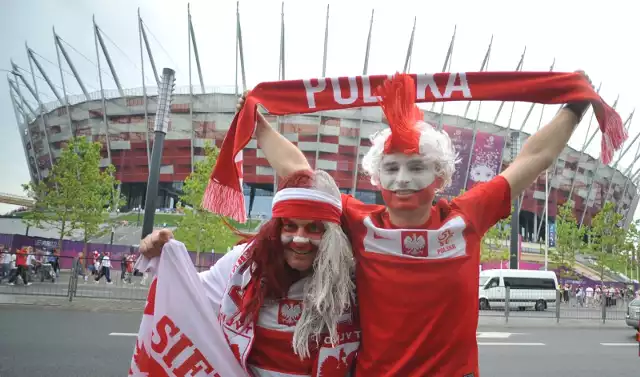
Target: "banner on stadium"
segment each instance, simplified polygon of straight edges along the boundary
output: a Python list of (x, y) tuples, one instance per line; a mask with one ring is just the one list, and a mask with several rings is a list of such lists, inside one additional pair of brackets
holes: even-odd
[(549, 243), (548, 241), (549, 247), (555, 247), (556, 245), (556, 223), (549, 222)]
[(451, 139), (460, 160), (460, 162), (456, 165), (454, 175), (453, 174), (451, 185), (444, 190), (443, 189), (442, 195), (455, 197), (459, 195), (465, 184), (465, 176), (468, 170), (471, 147), (473, 140), (473, 130), (454, 126), (444, 125), (443, 128), (448, 134)]
[(498, 174), (501, 164), (502, 153), (505, 141), (504, 137), (484, 132), (477, 132), (473, 153), (470, 163), (469, 175), (466, 189), (468, 190), (478, 183), (489, 181)]

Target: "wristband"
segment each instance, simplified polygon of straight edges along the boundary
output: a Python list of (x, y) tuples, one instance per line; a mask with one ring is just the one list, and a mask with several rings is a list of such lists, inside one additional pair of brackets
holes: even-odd
[(564, 105), (563, 108), (568, 110), (575, 114), (578, 119), (579, 124), (590, 105), (590, 103), (588, 102), (576, 102), (574, 103), (569, 103)]

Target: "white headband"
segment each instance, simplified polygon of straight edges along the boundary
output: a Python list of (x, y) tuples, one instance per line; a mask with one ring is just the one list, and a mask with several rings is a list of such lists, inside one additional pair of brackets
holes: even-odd
[(289, 200), (303, 200), (320, 202), (329, 204), (342, 211), (341, 199), (320, 191), (314, 189), (302, 188), (286, 188), (277, 192), (273, 198), (272, 209), (279, 202)]

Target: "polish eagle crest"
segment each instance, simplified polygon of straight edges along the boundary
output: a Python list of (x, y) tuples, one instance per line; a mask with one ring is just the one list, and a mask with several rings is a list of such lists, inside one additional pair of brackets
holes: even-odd
[(300, 317), (302, 312), (301, 302), (299, 302), (292, 300), (288, 300), (285, 302), (281, 303), (280, 308), (279, 319), (279, 323), (282, 324), (292, 326), (296, 324)]
[(404, 240), (404, 246), (407, 254), (412, 255), (420, 255), (424, 249), (426, 245), (425, 238), (421, 235), (416, 235), (415, 233), (410, 236), (406, 236)]

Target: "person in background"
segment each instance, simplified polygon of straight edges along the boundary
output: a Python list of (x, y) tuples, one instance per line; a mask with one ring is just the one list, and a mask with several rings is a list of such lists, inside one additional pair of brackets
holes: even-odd
[(93, 276), (97, 276), (99, 274), (100, 270), (100, 253), (96, 250), (94, 250), (93, 253), (92, 269), (91, 271)]
[(125, 282), (129, 284), (133, 283), (132, 282), (132, 278), (134, 275), (134, 267), (136, 259), (134, 254), (128, 254), (126, 258), (126, 263), (125, 276), (126, 274)]
[(128, 253), (123, 253), (125, 254), (122, 254), (120, 262), (121, 276), (121, 281), (125, 281), (126, 274), (127, 264)]
[(578, 287), (576, 293), (577, 303), (580, 307), (584, 307), (585, 301), (585, 292), (583, 287)]
[(56, 275), (56, 277), (59, 277), (60, 265), (59, 266), (60, 251), (58, 248), (54, 248), (50, 256), (49, 257), (49, 262), (52, 266), (53, 270)]
[(0, 283), (5, 279), (9, 279), (10, 274), (11, 270), (11, 255), (8, 249), (6, 249), (4, 245), (0, 244)]
[(110, 254), (111, 253), (106, 252), (105, 251), (99, 261), (100, 268), (97, 276), (95, 280), (96, 285), (102, 277), (102, 276), (106, 276), (107, 284), (112, 284), (110, 272), (111, 267)]
[(16, 251), (16, 272), (14, 276), (13, 275), (9, 281), (9, 285), (15, 285), (16, 280), (19, 275), (21, 277), (24, 285), (27, 286), (31, 285), (27, 278), (28, 264), (28, 257), (29, 253), (33, 249), (30, 247), (22, 247)]
[(87, 274), (86, 271), (84, 253), (80, 251), (74, 259), (73, 264), (73, 271), (75, 272), (76, 276), (82, 276), (85, 282), (88, 280)]

